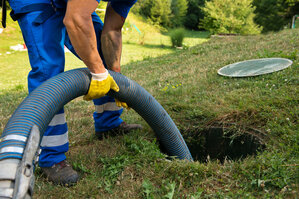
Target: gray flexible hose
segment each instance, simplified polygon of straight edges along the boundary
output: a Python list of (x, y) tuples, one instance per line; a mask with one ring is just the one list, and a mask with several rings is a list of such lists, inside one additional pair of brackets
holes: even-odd
[[(9, 120), (1, 136), (0, 149), (0, 162), (4, 159), (11, 158), (22, 159), (24, 149), (30, 132), (33, 125), (37, 125), (40, 131), (42, 137), (48, 125), (55, 114), (66, 104), (75, 98), (86, 94), (88, 90), (90, 82), (90, 74), (88, 69), (84, 68), (69, 71), (62, 73), (46, 81), (32, 92), (19, 106)], [(143, 88), (135, 82), (121, 74), (111, 71), (109, 71), (120, 88), (119, 92), (110, 91), (108, 95), (125, 102), (141, 116), (142, 116), (155, 132), (157, 137), (170, 156), (175, 156), (180, 159), (184, 159), (192, 161), (192, 157), (186, 144), (182, 136), (173, 121), (161, 105)]]

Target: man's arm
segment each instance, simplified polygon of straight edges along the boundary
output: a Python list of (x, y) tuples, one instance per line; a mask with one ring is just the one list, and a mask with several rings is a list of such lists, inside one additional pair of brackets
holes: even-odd
[(97, 45), (96, 37), (93, 24), (91, 15), (97, 7), (98, 3), (96, 0), (68, 0), (67, 8), (65, 17), (64, 22), (72, 44), (74, 47), (76, 52), (85, 64), (89, 69), (92, 76), (91, 81), (88, 92), (84, 97), (85, 100), (89, 100), (96, 99), (102, 97), (108, 93), (110, 89), (118, 92), (119, 88), (113, 78), (104, 67), (102, 60), (98, 52)]
[(96, 35), (95, 34), (93, 25), (91, 15), (95, 10), (99, 3), (95, 0), (69, 0), (67, 6), (66, 14), (64, 20), (65, 25), (72, 44), (76, 52), (82, 60), (92, 73), (104, 73), (106, 70), (97, 49)]
[(125, 18), (124, 18), (114, 11), (115, 10), (111, 7), (110, 3), (108, 3), (105, 16), (104, 25), (101, 38), (101, 45), (106, 64), (107, 64), (108, 68), (116, 72), (120, 72), (121, 70), (120, 65), (122, 46), (122, 35), (121, 30), (125, 21)]

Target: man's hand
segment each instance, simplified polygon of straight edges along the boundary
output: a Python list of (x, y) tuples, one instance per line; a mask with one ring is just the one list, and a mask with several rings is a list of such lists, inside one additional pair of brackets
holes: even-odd
[(127, 109), (128, 111), (130, 108), (127, 104), (127, 103), (119, 101), (120, 100), (115, 99), (116, 104), (118, 107), (122, 107)]
[(88, 101), (90, 100), (99, 98), (105, 96), (110, 90), (111, 89), (118, 93), (119, 89), (119, 88), (112, 76), (109, 74), (107, 70), (105, 71), (107, 72), (97, 74), (91, 73), (92, 75), (92, 77), (88, 93), (84, 97), (83, 99)]
[[(108, 3), (107, 6), (106, 10), (103, 30), (101, 36), (101, 43), (106, 64), (109, 67), (107, 68), (116, 72), (121, 72), (120, 65), (122, 46), (122, 35), (121, 31), (125, 21), (125, 18), (124, 18), (117, 13), (112, 7), (110, 3)], [(116, 103), (117, 106), (122, 107), (129, 109), (128, 105), (124, 102), (118, 101), (120, 100), (115, 99)]]

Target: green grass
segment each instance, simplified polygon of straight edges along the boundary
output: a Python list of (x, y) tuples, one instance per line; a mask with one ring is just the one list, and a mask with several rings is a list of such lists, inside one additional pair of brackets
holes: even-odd
[[(123, 32), (123, 49), (121, 63), (124, 69), (126, 64), (151, 58), (156, 57), (175, 52), (177, 51), (176, 49), (171, 47), (170, 37), (166, 34), (160, 33), (159, 29), (148, 24), (140, 17), (130, 14), (126, 22)], [(15, 86), (27, 87), (26, 79), (30, 68), (29, 60), (26, 52), (20, 52), (11, 50), (10, 47), (15, 45), (24, 43), (20, 29), (18, 26), (17, 22), (13, 22), (9, 16), (8, 18), (7, 27), (0, 36), (0, 74), (6, 74), (1, 77), (0, 86), (1, 90), (13, 88)], [(184, 46), (189, 47), (208, 41), (209, 33), (205, 32), (187, 31)], [(85, 65), (71, 53), (66, 53), (66, 70), (83, 67)], [(136, 29), (131, 25), (135, 24), (141, 32), (141, 34), (138, 33)], [(103, 13), (100, 13), (101, 18), (103, 19)]]
[[(69, 160), (82, 177), (78, 185), (68, 188), (53, 185), (44, 178), (38, 167), (36, 173), (35, 198), (227, 198), (297, 198), (298, 192), (299, 167), (298, 163), (299, 151), (298, 119), (299, 115), (299, 86), (299, 47), (298, 32), (296, 29), (256, 36), (212, 38), (207, 42), (182, 50), (168, 49), (164, 35), (153, 36), (156, 40), (146, 39), (143, 45), (138, 46), (138, 40), (127, 43), (125, 36), (124, 54), (129, 45), (132, 49), (131, 58), (124, 60), (123, 74), (136, 81), (153, 95), (168, 112), (186, 139), (190, 139), (190, 132), (197, 133), (211, 126), (220, 126), (228, 128), (237, 134), (242, 134), (252, 129), (257, 129), (257, 136), (263, 138), (266, 148), (255, 156), (251, 156), (238, 160), (227, 159), (223, 162), (213, 159), (203, 162), (188, 162), (176, 160), (168, 161), (160, 151), (153, 132), (141, 117), (132, 110), (123, 112), (122, 118), (128, 122), (142, 123), (145, 128), (127, 135), (110, 138), (99, 141), (95, 139), (92, 115), (94, 105), (79, 98), (67, 104), (65, 108), (69, 127), (70, 151), (66, 154)], [(25, 53), (19, 52), (14, 54), (0, 57), (1, 83), (0, 104), (0, 130), (2, 131), (11, 114), (26, 95), (26, 88), (17, 74), (16, 79), (9, 78), (7, 74), (13, 74), (18, 70), (26, 70), (17, 65), (26, 59)], [(223, 66), (234, 62), (263, 57), (284, 57), (293, 60), (293, 65), (285, 70), (262, 76), (246, 78), (230, 78), (218, 76), (216, 71)], [(153, 57), (139, 54), (147, 45), (156, 47), (143, 52), (157, 51)], [(80, 66), (80, 62), (69, 60), (67, 65)], [(11, 64), (10, 70), (1, 70)], [(2, 39), (0, 48), (2, 51)], [(165, 50), (170, 52), (158, 52)]]

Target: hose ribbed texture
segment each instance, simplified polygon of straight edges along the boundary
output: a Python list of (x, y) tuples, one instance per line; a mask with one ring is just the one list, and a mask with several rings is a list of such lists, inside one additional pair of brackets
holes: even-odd
[[(42, 137), (48, 125), (56, 113), (66, 104), (75, 98), (86, 94), (88, 90), (90, 82), (90, 74), (88, 69), (84, 68), (67, 71), (60, 74), (46, 81), (32, 92), (19, 106), (9, 120), (1, 136), (0, 149), (0, 159), (13, 158), (22, 159), (23, 151), (31, 129), (34, 124), (38, 126)], [(112, 71), (109, 71), (121, 89), (118, 93), (111, 91), (107, 94), (125, 102), (141, 116), (142, 116), (155, 132), (160, 142), (167, 151), (168, 155), (175, 156), (181, 159), (186, 159), (192, 161), (192, 157), (184, 140), (176, 126), (170, 117), (161, 105), (143, 88), (135, 82), (120, 74)]]

